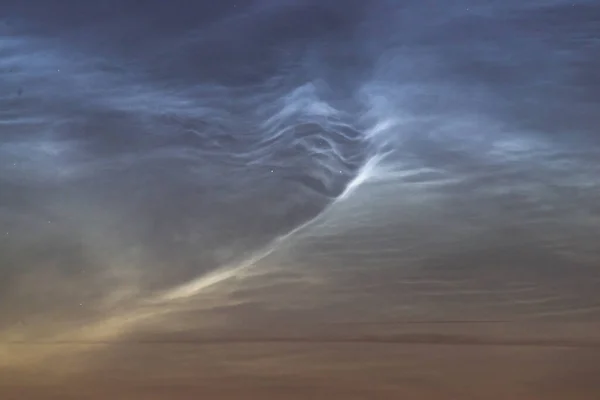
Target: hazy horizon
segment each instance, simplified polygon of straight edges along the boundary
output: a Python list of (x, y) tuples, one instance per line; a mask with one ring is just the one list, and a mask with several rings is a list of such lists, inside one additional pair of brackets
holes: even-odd
[(593, 1), (425, 1), (361, 0), (145, 1), (3, 1), (0, 33), (0, 393), (31, 398), (258, 398), (423, 398), (596, 399), (600, 388), (592, 377), (600, 372), (600, 161), (600, 4)]

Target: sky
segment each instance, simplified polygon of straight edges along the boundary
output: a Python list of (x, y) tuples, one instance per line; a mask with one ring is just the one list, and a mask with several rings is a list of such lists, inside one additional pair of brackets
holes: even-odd
[[(0, 7), (0, 376), (0, 391), (30, 390), (30, 398), (79, 398), (85, 389), (92, 398), (213, 395), (227, 386), (225, 398), (302, 398), (335, 395), (360, 398), (464, 398), (496, 395), (500, 398), (598, 398), (600, 387), (589, 378), (600, 372), (600, 250), (596, 240), (600, 232), (600, 5), (592, 0), (473, 1), (354, 0), (94, 1), (4, 1)], [(504, 379), (501, 389), (492, 389), (492, 376)], [(487, 370), (474, 367), (489, 359)]]

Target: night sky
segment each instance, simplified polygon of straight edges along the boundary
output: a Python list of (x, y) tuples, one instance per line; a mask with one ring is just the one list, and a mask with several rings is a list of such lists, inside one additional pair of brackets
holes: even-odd
[(220, 0), (96, 0), (5, 0), (0, 3), (0, 399), (332, 399), (600, 399), (600, 351), (600, 2), (592, 0)]

